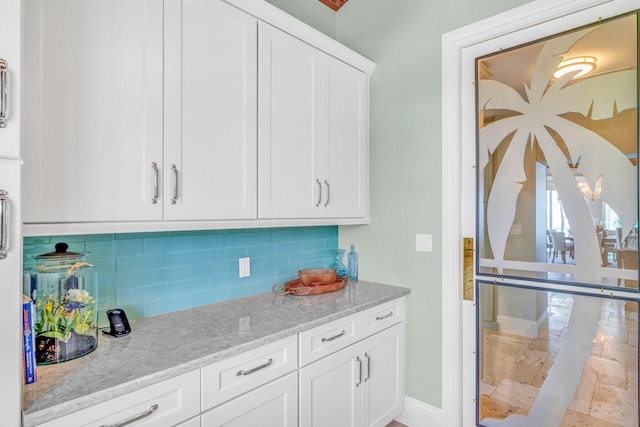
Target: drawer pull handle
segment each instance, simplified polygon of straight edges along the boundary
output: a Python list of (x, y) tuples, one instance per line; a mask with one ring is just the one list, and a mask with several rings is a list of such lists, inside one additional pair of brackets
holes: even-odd
[(237, 376), (243, 376), (248, 375), (257, 371), (268, 367), (273, 363), (273, 359), (270, 358), (263, 364), (245, 371), (246, 370), (239, 370), (236, 375)]
[(346, 334), (345, 330), (343, 330), (338, 334), (328, 338), (324, 337), (321, 340), (321, 342), (329, 342), (334, 340)]
[(7, 125), (8, 95), (8, 78), (7, 61), (3, 59), (0, 59), (0, 128), (5, 128)]
[(150, 406), (148, 410), (144, 412), (114, 424), (104, 425), (99, 426), (101, 427), (122, 427), (131, 424), (148, 416), (149, 416), (159, 409), (159, 404), (155, 404)]
[(377, 316), (375, 319), (376, 321), (383, 320), (392, 316), (393, 315), (393, 311), (390, 311), (390, 312), (383, 316)]
[(8, 215), (8, 193), (4, 190), (0, 190), (0, 259), (4, 259), (7, 257), (8, 249), (8, 224), (9, 220)]

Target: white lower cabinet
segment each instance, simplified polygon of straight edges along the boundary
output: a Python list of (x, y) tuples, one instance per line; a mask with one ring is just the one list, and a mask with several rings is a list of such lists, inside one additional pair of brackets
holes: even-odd
[(305, 427), (325, 427), (340, 426), (347, 427), (370, 426), (383, 427), (402, 411), (404, 396), (404, 367), (405, 327), (403, 322), (398, 324), (300, 369), (300, 426)]
[(370, 337), (361, 344), (364, 352), (363, 368), (367, 370), (363, 375), (363, 411), (362, 426), (381, 427), (385, 426), (398, 415), (402, 412), (404, 403), (405, 373), (405, 324), (401, 323)]
[(247, 393), (202, 414), (201, 419), (203, 427), (248, 427), (263, 426), (294, 427), (298, 426), (298, 375), (296, 371)]
[(361, 383), (360, 376), (361, 370), (360, 345), (356, 344), (322, 359), (300, 370), (300, 426), (359, 426), (362, 402), (360, 388)]
[(43, 427), (91, 426), (91, 427), (128, 425), (161, 427), (177, 425), (184, 421), (189, 420), (183, 427), (198, 426), (190, 418), (199, 416), (200, 411), (200, 370), (195, 370), (178, 376), (104, 402), (42, 424)]
[(404, 298), (388, 302), (244, 352), (181, 375), (44, 423), (44, 427), (88, 426), (96, 427), (111, 426), (244, 427), (265, 426), (272, 427), (383, 427), (402, 412), (404, 397), (405, 343)]

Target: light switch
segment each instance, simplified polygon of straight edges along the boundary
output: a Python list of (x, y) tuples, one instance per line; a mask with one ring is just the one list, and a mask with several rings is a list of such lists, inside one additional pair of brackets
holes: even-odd
[(244, 258), (240, 258), (239, 261), (239, 277), (241, 278), (250, 276), (250, 260), (249, 256)]
[(511, 228), (510, 233), (512, 235), (522, 235), (522, 225), (520, 224), (513, 224)]
[(432, 235), (430, 234), (416, 234), (416, 251), (419, 252), (432, 252)]

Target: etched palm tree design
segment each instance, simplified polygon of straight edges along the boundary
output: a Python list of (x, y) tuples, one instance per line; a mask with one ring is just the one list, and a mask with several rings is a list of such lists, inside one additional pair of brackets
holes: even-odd
[[(495, 80), (479, 80), (478, 103), (481, 110), (507, 110), (505, 117), (488, 124), (479, 131), (479, 170), (483, 172), (496, 149), (505, 143), (504, 155), (495, 174), (487, 203), (487, 232), (496, 267), (502, 273), (507, 239), (515, 217), (516, 206), (526, 177), (524, 162), (526, 151), (538, 146), (543, 153), (572, 229), (575, 243), (575, 282), (600, 284), (605, 271), (601, 267), (600, 249), (593, 217), (568, 163), (570, 159), (581, 159), (578, 170), (592, 189), (599, 179), (602, 183), (601, 198), (616, 212), (621, 220), (624, 234), (628, 234), (637, 221), (637, 175), (634, 167), (624, 153), (598, 134), (563, 117), (565, 113), (578, 113), (596, 119), (606, 119), (623, 110), (637, 108), (637, 88), (637, 71), (633, 69), (604, 74), (568, 84), (578, 71), (553, 80), (553, 74), (563, 57), (576, 42), (601, 26), (597, 26), (557, 37), (546, 41), (539, 52), (530, 83), (524, 87), (525, 97), (508, 85)], [(580, 385), (583, 368), (590, 354), (600, 315), (600, 303), (597, 298), (575, 295), (565, 343), (557, 355), (527, 415), (511, 415), (501, 420), (488, 418), (481, 421), (481, 425), (492, 427), (506, 427), (559, 426)]]
[[(636, 91), (628, 89), (636, 87), (636, 69), (614, 72), (580, 80), (568, 85), (577, 72), (567, 74), (557, 79), (553, 79), (553, 73), (571, 46), (587, 34), (600, 27), (593, 27), (549, 40), (543, 46), (536, 61), (530, 85), (525, 85), (526, 98), (509, 86), (496, 80), (479, 80), (478, 105), (481, 110), (507, 110), (512, 114), (484, 126), (479, 133), (479, 170), (483, 171), (489, 162), (489, 158), (501, 144), (509, 144), (494, 178), (487, 206), (487, 232), (497, 269), (502, 272), (507, 239), (514, 220), (516, 204), (526, 177), (523, 160), (527, 149), (533, 149), (536, 143), (543, 153), (552, 175), (572, 230), (575, 243), (575, 280), (584, 283), (600, 284), (602, 274), (600, 248), (593, 218), (568, 163), (572, 159), (580, 159), (578, 170), (592, 189), (599, 179), (602, 184), (601, 198), (620, 216), (625, 236), (631, 230), (637, 219), (637, 193), (629, 190), (636, 180), (636, 170), (624, 153), (598, 134), (561, 116), (565, 113), (575, 112), (596, 119), (612, 118), (617, 112), (637, 107)], [(556, 139), (560, 138), (570, 155), (568, 159)]]

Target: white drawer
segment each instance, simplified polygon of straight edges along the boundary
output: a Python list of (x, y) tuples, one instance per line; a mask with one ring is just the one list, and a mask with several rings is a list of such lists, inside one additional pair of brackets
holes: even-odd
[(371, 308), (363, 311), (363, 333), (364, 337), (369, 336), (398, 323), (404, 321), (406, 316), (405, 311), (405, 298), (403, 297)]
[(135, 391), (42, 424), (43, 427), (89, 426), (94, 427), (122, 423), (133, 418), (140, 417), (135, 423), (136, 426), (172, 426), (200, 414), (200, 370), (195, 370), (187, 373)]
[(297, 353), (297, 335), (289, 337), (240, 354), (202, 368), (202, 411), (207, 410), (250, 390), (297, 369), (298, 362)]
[(362, 329), (362, 317), (360, 312), (352, 315), (339, 319), (300, 333), (299, 335), (300, 349), (300, 366), (304, 366), (310, 363), (350, 345), (358, 341), (363, 338)]

